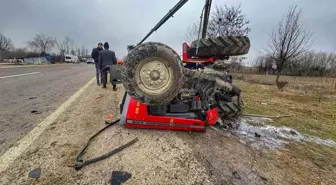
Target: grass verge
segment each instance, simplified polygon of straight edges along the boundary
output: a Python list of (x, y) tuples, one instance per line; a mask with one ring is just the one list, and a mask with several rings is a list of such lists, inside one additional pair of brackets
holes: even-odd
[[(275, 85), (264, 85), (257, 83), (251, 83), (248, 79), (259, 79), (264, 82), (271, 81), (272, 80), (272, 76), (251, 75), (241, 80), (238, 80), (234, 83), (242, 89), (245, 106), (245, 113), (269, 115), (293, 115), (292, 117), (282, 118), (277, 120), (272, 124), (287, 126), (296, 129), (302, 133), (320, 137), (324, 139), (331, 139), (336, 140), (336, 96), (335, 89), (332, 88), (334, 79), (314, 78), (284, 77), (289, 81), (289, 85), (282, 91), (279, 91)], [(299, 87), (307, 87), (305, 88), (297, 88)]]

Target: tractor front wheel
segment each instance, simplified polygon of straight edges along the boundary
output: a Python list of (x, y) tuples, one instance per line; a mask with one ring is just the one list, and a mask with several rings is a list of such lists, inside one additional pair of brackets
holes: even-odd
[(131, 50), (125, 59), (122, 70), (122, 78), (123, 84), (128, 94), (138, 101), (150, 105), (167, 104), (178, 94), (184, 83), (183, 74), (183, 67), (182, 62), (178, 54), (171, 48), (161, 43), (153, 42), (149, 42), (140, 45)]

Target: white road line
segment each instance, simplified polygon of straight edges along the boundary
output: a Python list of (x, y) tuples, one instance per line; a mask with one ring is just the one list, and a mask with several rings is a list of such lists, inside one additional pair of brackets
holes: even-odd
[(0, 64), (0, 69), (16, 68), (32, 67), (38, 67), (53, 66), (66, 65), (70, 65), (68, 64), (49, 64), (35, 65), (31, 64), (25, 65), (13, 65), (15, 66), (11, 65), (8, 66)]
[(73, 102), (75, 102), (78, 97), (94, 82), (95, 78), (91, 80), (86, 84), (82, 87), (73, 95), (65, 102), (59, 107), (51, 114), (40, 123), (32, 130), (17, 143), (18, 144), (9, 149), (1, 156), (0, 161), (0, 174), (8, 168), (10, 164), (14, 162), (35, 140), (47, 129), (49, 125), (55, 121)]
[(9, 78), (13, 77), (22, 76), (36, 74), (41, 73), (39, 72), (30, 72), (32, 73), (27, 73), (19, 74), (15, 75), (5, 76), (0, 77), (0, 79)]

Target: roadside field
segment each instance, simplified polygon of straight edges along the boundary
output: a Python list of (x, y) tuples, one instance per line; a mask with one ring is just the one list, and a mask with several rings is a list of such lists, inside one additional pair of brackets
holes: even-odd
[[(331, 139), (336, 141), (336, 78), (302, 77), (296, 77), (284, 76), (279, 79), (289, 82), (281, 92), (274, 84), (276, 76), (272, 75), (233, 74), (236, 80), (235, 84), (242, 88), (245, 107), (245, 113), (250, 114), (257, 114), (273, 116), (286, 115), (293, 115), (290, 117), (286, 117), (278, 119), (274, 119), (274, 122), (268, 123), (278, 126), (286, 126), (297, 130), (306, 135), (315, 136), (325, 139)], [(331, 169), (327, 172), (336, 175), (336, 149), (331, 147), (323, 146), (312, 143), (307, 143), (301, 146), (293, 143), (286, 148), (290, 150), (290, 155), (282, 156), (284, 161), (290, 156), (294, 161), (296, 167), (300, 168), (303, 163), (307, 164), (311, 163), (322, 169)], [(304, 177), (305, 170), (302, 170), (297, 178)], [(310, 184), (321, 184), (320, 180), (307, 183)]]
[(284, 118), (275, 121), (275, 125), (281, 125), (288, 126), (308, 134), (317, 136), (325, 139), (329, 138), (336, 141), (336, 78), (302, 77), (290, 77), (288, 76), (280, 77), (281, 80), (285, 80), (289, 82), (282, 91), (278, 90), (276, 86), (270, 84), (274, 83), (276, 76), (272, 75), (264, 76), (266, 75), (235, 74), (236, 83), (243, 91), (243, 95), (246, 106), (245, 111), (247, 113), (271, 115), (293, 115), (292, 117)]

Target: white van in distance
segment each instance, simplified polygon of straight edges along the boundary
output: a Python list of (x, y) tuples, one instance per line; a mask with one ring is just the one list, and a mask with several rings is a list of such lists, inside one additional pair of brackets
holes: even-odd
[(79, 63), (80, 62), (77, 56), (71, 55), (65, 55), (65, 62), (70, 63)]

